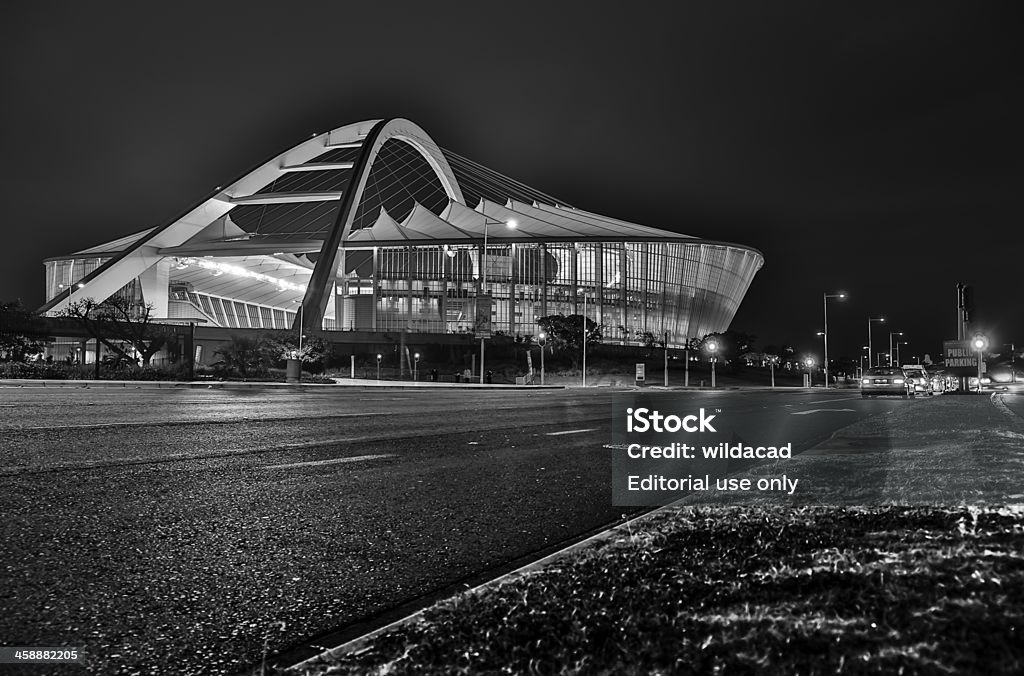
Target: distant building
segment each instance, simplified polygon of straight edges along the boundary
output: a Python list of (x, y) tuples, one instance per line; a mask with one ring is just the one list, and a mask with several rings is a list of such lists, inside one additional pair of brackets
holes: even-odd
[(118, 292), (152, 307), (157, 321), (232, 328), (290, 329), (300, 322), (308, 330), (486, 334), (537, 335), (539, 317), (555, 314), (585, 314), (602, 326), (605, 342), (635, 342), (637, 332), (669, 333), (669, 344), (727, 329), (764, 257), (750, 247), (684, 235), (580, 210), (436, 145), (422, 129), (406, 119), (362, 121), (314, 136), (215, 191), (174, 220), (95, 247), (45, 261), (47, 302), (39, 311), (57, 315), (71, 301), (84, 298), (104, 299)]

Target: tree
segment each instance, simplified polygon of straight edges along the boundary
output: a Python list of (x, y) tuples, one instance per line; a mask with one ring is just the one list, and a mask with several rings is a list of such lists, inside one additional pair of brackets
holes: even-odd
[(655, 333), (649, 330), (643, 331), (637, 329), (634, 333), (637, 340), (645, 347), (649, 348), (665, 346), (665, 333)]
[(290, 332), (286, 334), (268, 335), (263, 337), (263, 351), (269, 365), (283, 366), (285, 361), (295, 353), (305, 369), (313, 373), (322, 371), (327, 361), (332, 355), (332, 346), (320, 336), (304, 336), (302, 340), (302, 350), (298, 348), (299, 341), (297, 332)]
[(0, 361), (25, 361), (27, 357), (36, 355), (42, 352), (44, 345), (48, 338), (45, 332), (45, 324), (43, 320), (23, 307), (19, 299), (15, 301), (0, 304)]
[(71, 303), (62, 315), (78, 322), (91, 337), (98, 340), (120, 358), (137, 365), (147, 366), (153, 356), (172, 340), (173, 333), (166, 327), (152, 324), (152, 305), (136, 303), (123, 296), (116, 294), (101, 302), (89, 298)]
[(592, 320), (581, 315), (569, 315), (559, 314), (538, 318), (538, 324), (547, 335), (548, 344), (553, 352), (561, 351), (569, 354), (574, 369), (578, 366), (584, 343), (584, 327), (586, 332), (586, 344), (600, 343), (602, 336), (601, 327)]
[(258, 371), (266, 368), (268, 350), (264, 340), (247, 336), (231, 335), (231, 342), (217, 350), (215, 354), (222, 356), (229, 367), (239, 373), (243, 378), (248, 376), (251, 370)]

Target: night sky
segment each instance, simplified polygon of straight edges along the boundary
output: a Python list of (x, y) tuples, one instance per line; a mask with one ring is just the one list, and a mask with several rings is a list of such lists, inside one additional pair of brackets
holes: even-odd
[(875, 344), (888, 343), (888, 330), (906, 332), (904, 355), (939, 352), (942, 339), (955, 338), (955, 283), (975, 285), (978, 325), (998, 343), (1024, 344), (1024, 198), (1024, 55), (1015, 3), (803, 3), (569, 2), (219, 3), (17, 3), (7, 9), (0, 34), (4, 264), (0, 269), (0, 302), (20, 298), (33, 309), (43, 303), (43, 260), (167, 222), (219, 186), (316, 132), (366, 119), (405, 116), (422, 126), (439, 144), (584, 209), (656, 227), (753, 246), (767, 258), (731, 326), (758, 335), (758, 345), (785, 343), (820, 352), (823, 292), (845, 290), (850, 300), (829, 303), (830, 354), (859, 355), (869, 314), (884, 314), (890, 321), (875, 332)]

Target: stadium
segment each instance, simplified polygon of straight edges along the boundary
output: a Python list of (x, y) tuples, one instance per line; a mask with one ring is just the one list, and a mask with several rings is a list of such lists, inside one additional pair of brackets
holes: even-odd
[(727, 329), (764, 258), (756, 249), (620, 220), (577, 208), (437, 145), (418, 125), (402, 118), (359, 122), (313, 136), (214, 191), (168, 223), (45, 262), (47, 300), (40, 313), (60, 316), (72, 303), (88, 298), (100, 301), (117, 294), (150, 308), (155, 323), (192, 324), (224, 330), (296, 328), (336, 336), (346, 332), (489, 336), (536, 336), (539, 317), (583, 314), (601, 326), (604, 343), (632, 344), (642, 332), (668, 336), (668, 345)]

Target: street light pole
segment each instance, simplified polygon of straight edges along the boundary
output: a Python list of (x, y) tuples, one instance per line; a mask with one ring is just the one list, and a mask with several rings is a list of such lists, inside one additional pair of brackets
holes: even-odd
[(873, 365), (872, 360), (873, 351), (872, 353), (873, 346), (872, 339), (871, 323), (875, 321), (882, 322), (884, 323), (885, 319), (884, 317), (873, 318), (869, 316), (868, 320), (868, 366), (870, 369)]
[(895, 367), (899, 365), (893, 363), (894, 356), (893, 343), (893, 335), (904, 336), (903, 332), (898, 332), (890, 331), (889, 334), (889, 367)]
[(899, 367), (901, 363), (900, 350), (900, 346), (903, 345), (909, 344), (908, 341), (896, 341), (896, 364), (895, 366)]
[(668, 331), (664, 331), (664, 386), (668, 388), (668, 347), (667, 343), (668, 339)]
[(414, 353), (414, 363), (413, 370), (414, 382), (418, 381), (418, 363), (420, 359), (420, 353)]
[(981, 334), (977, 334), (973, 338), (971, 342), (972, 347), (978, 352), (977, 375), (977, 385), (979, 394), (982, 390), (983, 356), (984, 351), (988, 346), (988, 341), (987, 337)]
[(546, 343), (546, 335), (544, 332), (540, 332), (539, 337), (540, 353), (541, 363), (540, 367), (541, 385), (543, 386), (545, 383), (545, 378), (544, 355)]
[(844, 291), (836, 294), (823, 293), (824, 325), (824, 366), (825, 388), (828, 389), (829, 385), (829, 375), (828, 368), (829, 364), (828, 355), (828, 343), (827, 302), (829, 298), (834, 298), (845, 299), (846, 295)]
[(583, 337), (582, 382), (582, 386), (586, 388), (586, 357), (587, 335), (587, 327), (586, 323), (587, 319), (587, 296), (584, 288), (583, 319)]
[[(825, 337), (825, 351), (826, 350), (825, 354), (827, 354), (827, 336), (826, 338), (827, 334), (826, 332), (817, 332), (816, 336), (817, 335), (821, 336)], [(826, 387), (827, 385), (827, 378), (826, 380)]]
[(382, 354), (379, 353), (376, 355), (377, 359), (377, 381), (379, 382), (381, 379), (381, 368)]
[(711, 388), (716, 389), (716, 372), (715, 367), (716, 357), (716, 353), (718, 346), (715, 341), (712, 341), (707, 344), (707, 348), (711, 354)]
[[(488, 253), (487, 247), (488, 233), (488, 225), (493, 220), (497, 223), (501, 223), (501, 220), (493, 219), (485, 215), (484, 218), (484, 231), (483, 250), (480, 259), (481, 288), (483, 297), (487, 295), (487, 270), (486, 266)], [(484, 365), (485, 351), (484, 336), (480, 336), (480, 376), (479, 380), (480, 384), (484, 384), (485, 364)], [(517, 228), (517, 223), (514, 219), (510, 219), (506, 224), (508, 228), (513, 229)], [(488, 311), (488, 324), (490, 324), (491, 305), (488, 301), (487, 313)], [(476, 316), (479, 318), (479, 309)]]

